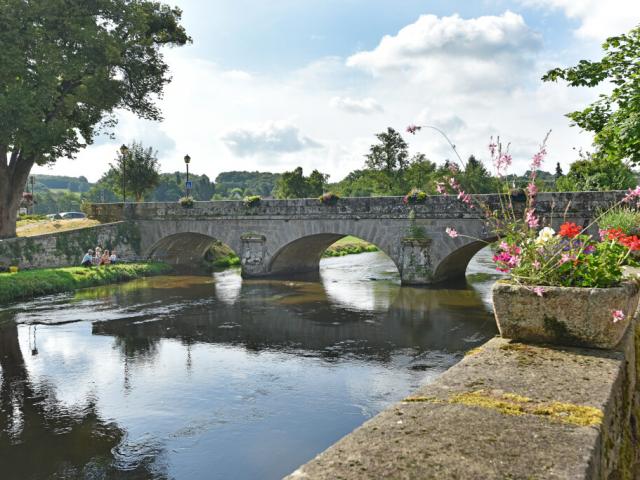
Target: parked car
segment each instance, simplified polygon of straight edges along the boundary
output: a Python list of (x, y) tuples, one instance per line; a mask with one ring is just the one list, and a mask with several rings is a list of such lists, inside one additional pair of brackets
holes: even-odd
[(62, 212), (59, 214), (61, 219), (80, 219), (85, 218), (87, 217), (85, 213), (81, 212)]
[(52, 214), (47, 214), (46, 217), (47, 219), (52, 220), (57, 220), (62, 218), (59, 213), (56, 213)]

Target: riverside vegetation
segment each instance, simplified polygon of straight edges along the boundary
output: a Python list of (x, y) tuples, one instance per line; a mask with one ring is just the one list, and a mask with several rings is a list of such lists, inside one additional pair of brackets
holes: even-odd
[(72, 291), (78, 289), (133, 280), (138, 278), (165, 274), (170, 273), (172, 269), (169, 265), (161, 263), (131, 263), (91, 268), (79, 267), (27, 270), (14, 273), (0, 273), (0, 304), (45, 295)]

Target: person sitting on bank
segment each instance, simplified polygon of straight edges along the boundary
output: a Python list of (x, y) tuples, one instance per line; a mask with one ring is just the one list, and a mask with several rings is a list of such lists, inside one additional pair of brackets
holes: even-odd
[(110, 257), (109, 257), (111, 265), (112, 264), (116, 264), (118, 261), (116, 253), (116, 251), (112, 251)]
[(107, 250), (105, 249), (100, 260), (100, 265), (108, 265), (111, 263), (110, 260), (110, 255), (109, 250)]
[(99, 266), (101, 263), (102, 255), (102, 251), (101, 247), (97, 246), (95, 249), (95, 255), (93, 258), (93, 264), (97, 266)]
[(85, 267), (91, 267), (93, 263), (93, 250), (89, 249), (85, 255), (84, 256), (81, 262), (81, 265)]

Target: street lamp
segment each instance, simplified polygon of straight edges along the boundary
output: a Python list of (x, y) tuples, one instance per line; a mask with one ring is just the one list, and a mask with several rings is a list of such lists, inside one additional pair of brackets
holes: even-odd
[(186, 185), (185, 183), (186, 196), (188, 197), (190, 196), (191, 186), (189, 179), (189, 166), (191, 159), (191, 158), (188, 154), (184, 156), (184, 161), (186, 165)]
[(129, 148), (123, 143), (120, 148), (120, 152), (122, 156), (122, 182), (123, 200), (123, 204), (127, 203), (126, 202), (126, 160), (129, 153)]

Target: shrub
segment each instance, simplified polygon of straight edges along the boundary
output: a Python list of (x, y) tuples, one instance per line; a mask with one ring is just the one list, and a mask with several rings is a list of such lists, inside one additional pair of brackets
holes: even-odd
[(600, 217), (598, 222), (600, 229), (607, 230), (614, 229), (618, 229), (627, 235), (635, 235), (640, 234), (640, 212), (639, 210), (628, 207), (619, 206), (608, 211), (600, 213)]
[(416, 188), (412, 188), (409, 193), (406, 194), (403, 198), (403, 202), (406, 206), (406, 204), (414, 204), (423, 203), (426, 201), (427, 195), (425, 192)]
[(250, 196), (245, 196), (244, 201), (245, 206), (249, 207), (256, 206), (260, 203), (261, 199), (262, 198), (258, 195), (254, 195)]
[(186, 197), (181, 197), (179, 200), (180, 205), (185, 208), (193, 208), (194, 204), (194, 202), (193, 197), (189, 196), (184, 196)]
[(320, 202), (326, 205), (335, 205), (338, 201), (340, 199), (339, 195), (336, 194), (332, 192), (327, 192), (322, 195), (318, 198)]

